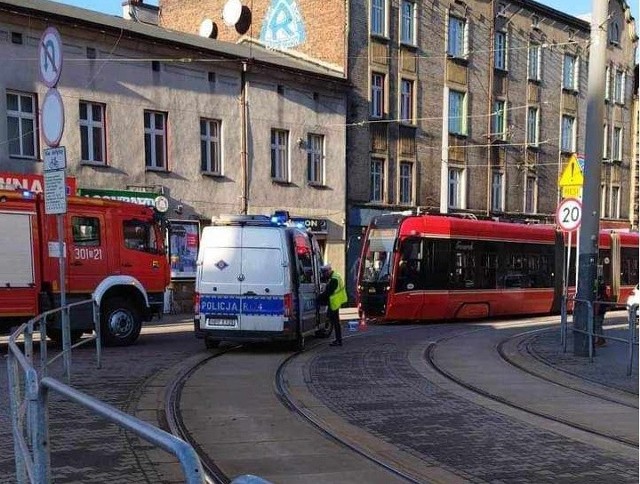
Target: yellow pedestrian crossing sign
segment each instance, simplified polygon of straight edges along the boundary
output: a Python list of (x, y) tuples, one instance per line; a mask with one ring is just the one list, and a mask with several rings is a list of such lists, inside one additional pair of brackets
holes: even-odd
[(560, 177), (559, 182), (559, 187), (563, 188), (568, 187), (582, 187), (584, 180), (583, 172), (578, 162), (577, 156), (574, 154), (569, 158), (568, 162), (563, 171)]

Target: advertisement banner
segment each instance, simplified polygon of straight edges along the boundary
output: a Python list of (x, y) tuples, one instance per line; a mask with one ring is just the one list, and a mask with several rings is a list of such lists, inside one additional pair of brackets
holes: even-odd
[(139, 191), (123, 190), (100, 189), (86, 188), (82, 188), (78, 190), (78, 194), (81, 196), (114, 200), (121, 201), (154, 207), (155, 201), (159, 194), (157, 193)]
[[(0, 172), (0, 188), (11, 189), (19, 189), (28, 190), (37, 193), (43, 193), (44, 178), (43, 175), (37, 174), (23, 174), (4, 172)], [(65, 183), (67, 196), (72, 196), (76, 195), (76, 179), (73, 177), (66, 177), (66, 181)]]
[(195, 279), (196, 275), (196, 264), (199, 242), (199, 221), (170, 220), (169, 231), (169, 248), (171, 271), (171, 279)]

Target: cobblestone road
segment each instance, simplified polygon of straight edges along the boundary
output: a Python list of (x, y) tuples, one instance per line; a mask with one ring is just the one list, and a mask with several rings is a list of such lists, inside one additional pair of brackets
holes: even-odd
[[(162, 481), (155, 466), (146, 457), (147, 453), (141, 451), (152, 447), (139, 439), (134, 435), (106, 422), (73, 403), (65, 402), (52, 393), (49, 406), (52, 476), (56, 483), (156, 483)], [(105, 348), (103, 355), (103, 368), (99, 370), (95, 368), (95, 350), (91, 348), (74, 349), (73, 362), (72, 386), (132, 415), (144, 383), (158, 373), (175, 365), (203, 349), (202, 342), (195, 339), (187, 326), (180, 332), (159, 333), (165, 330), (172, 331), (172, 326), (155, 326), (147, 328), (160, 334), (143, 334), (136, 345), (124, 348)], [(0, 469), (0, 483), (16, 483), (13, 444), (9, 414), (6, 360), (3, 356), (0, 366)], [(60, 365), (50, 375), (56, 377), (61, 376)], [(0, 345), (2, 356), (6, 355), (7, 345)], [(173, 458), (167, 453), (167, 459)]]
[(416, 328), (405, 327), (391, 339), (379, 334), (350, 339), (343, 348), (322, 352), (309, 363), (310, 387), (317, 398), (349, 423), (363, 428), (382, 439), (422, 459), (428, 464), (438, 463), (471, 482), (566, 483), (603, 482), (638, 483), (638, 461), (626, 459), (492, 411), (447, 392), (426, 380), (409, 364), (409, 352), (416, 343), (424, 345), (452, 331), (460, 331), (461, 325), (441, 325)]

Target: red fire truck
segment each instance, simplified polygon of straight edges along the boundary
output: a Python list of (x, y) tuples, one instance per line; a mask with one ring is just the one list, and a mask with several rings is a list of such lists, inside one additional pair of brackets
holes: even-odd
[[(68, 303), (84, 300), (94, 297), (100, 307), (102, 339), (106, 345), (130, 345), (138, 339), (142, 322), (162, 311), (164, 291), (169, 282), (169, 269), (165, 252), (163, 230), (152, 208), (127, 203), (81, 197), (67, 197), (68, 208), (64, 220), (64, 235), (66, 256), (65, 283)], [(0, 190), (0, 327), (6, 332), (11, 326), (60, 305), (59, 249), (56, 216), (45, 214), (43, 195), (23, 190)], [(93, 325), (90, 304), (72, 309), (70, 316), (72, 341), (78, 340), (84, 332), (92, 331)], [(48, 334), (54, 341), (62, 342), (61, 322), (54, 320), (49, 323)]]

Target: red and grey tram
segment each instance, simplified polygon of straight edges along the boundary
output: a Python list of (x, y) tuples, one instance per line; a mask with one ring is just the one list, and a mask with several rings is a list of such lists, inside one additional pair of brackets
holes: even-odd
[[(387, 214), (374, 218), (366, 232), (357, 278), (357, 302), (361, 317), (392, 321), (464, 320), (517, 315), (534, 315), (559, 313), (564, 280), (575, 281), (575, 246), (572, 252), (569, 274), (565, 274), (566, 237), (553, 226), (474, 220), (448, 216)], [(623, 304), (638, 280), (638, 233), (615, 231), (601, 231), (599, 238), (599, 272), (604, 278), (611, 300)]]

